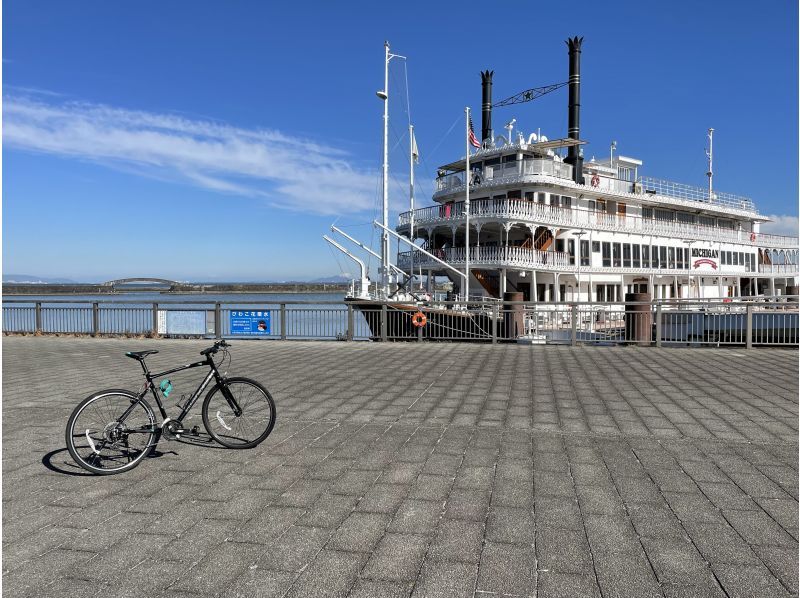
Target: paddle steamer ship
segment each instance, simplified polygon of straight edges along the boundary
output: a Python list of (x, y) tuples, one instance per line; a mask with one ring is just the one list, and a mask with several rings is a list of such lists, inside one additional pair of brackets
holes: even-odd
[[(761, 233), (761, 225), (768, 220), (749, 198), (716, 191), (713, 187), (712, 146), (709, 150), (708, 188), (700, 188), (641, 175), (642, 160), (612, 153), (609, 158), (584, 160), (580, 128), (580, 61), (582, 37), (567, 40), (569, 59), (568, 137), (550, 140), (535, 133), (525, 136), (508, 125), (506, 134), (495, 137), (492, 128), (492, 71), (481, 72), (483, 97), (481, 144), (469, 157), (470, 173), (467, 177), (465, 157), (440, 167), (432, 206), (400, 214), (397, 232), (418, 242), (424, 250), (463, 271), (469, 261), (471, 294), (500, 298), (507, 292), (520, 292), (524, 301), (543, 303), (565, 301), (599, 302), (624, 300), (626, 293), (647, 293), (654, 299), (696, 299), (797, 294), (798, 238)], [(411, 267), (429, 277), (452, 274), (429, 256), (416, 251), (399, 253), (398, 265), (406, 271)], [(470, 197), (468, 254), (465, 244), (467, 222), (464, 197), (468, 177)], [(453, 282), (459, 290), (465, 288), (464, 280), (454, 276)]]

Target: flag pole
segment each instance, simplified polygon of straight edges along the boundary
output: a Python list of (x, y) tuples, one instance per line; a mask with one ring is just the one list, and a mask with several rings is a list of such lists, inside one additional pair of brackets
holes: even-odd
[(469, 244), (470, 222), (470, 163), (470, 107), (465, 107), (466, 124), (465, 122), (466, 130), (465, 141), (466, 155), (465, 178), (466, 183), (465, 188), (465, 201), (464, 205), (466, 221), (465, 242), (465, 297), (468, 308), (470, 278), (469, 265), (470, 251)]
[[(409, 123), (409, 132), (410, 164), (410, 237), (413, 244), (414, 241), (414, 175), (415, 143), (413, 131), (413, 125)], [(414, 267), (414, 249), (412, 248), (410, 255), (410, 267), (409, 271), (411, 279), (412, 291), (413, 289)]]

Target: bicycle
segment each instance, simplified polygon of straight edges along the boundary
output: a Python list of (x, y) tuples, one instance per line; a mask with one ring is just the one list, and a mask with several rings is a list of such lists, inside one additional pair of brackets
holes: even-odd
[[(110, 389), (97, 392), (84, 399), (74, 410), (68, 421), (65, 434), (69, 453), (78, 465), (95, 474), (106, 475), (122, 473), (135, 467), (154, 450), (162, 435), (179, 440), (183, 434), (199, 435), (199, 426), (194, 426), (191, 430), (183, 429), (183, 420), (213, 379), (216, 383), (207, 394), (202, 406), (202, 423), (212, 439), (229, 449), (246, 449), (256, 447), (272, 432), (276, 417), (276, 410), (273, 398), (264, 386), (253, 380), (242, 377), (228, 378), (221, 374), (212, 356), (222, 349), (223, 353), (222, 364), (229, 360), (228, 343), (223, 340), (200, 352), (204, 360), (177, 367), (158, 373), (151, 373), (145, 362), (147, 356), (159, 352), (154, 350), (125, 353), (129, 357), (139, 361), (143, 369), (145, 381), (138, 394), (122, 389)], [(167, 400), (172, 388), (170, 380), (164, 379), (157, 387), (154, 381), (176, 372), (206, 366), (211, 369), (199, 386), (182, 406), (180, 413), (175, 419), (168, 417), (159, 394)], [(145, 398), (149, 390), (155, 400), (163, 420), (159, 425), (153, 410)]]

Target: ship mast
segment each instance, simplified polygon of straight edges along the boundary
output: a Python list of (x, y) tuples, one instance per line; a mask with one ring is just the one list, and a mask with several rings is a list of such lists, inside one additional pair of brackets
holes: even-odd
[(383, 183), (382, 216), (383, 232), (381, 246), (381, 273), (382, 291), (384, 299), (389, 297), (390, 291), (390, 281), (389, 236), (387, 232), (389, 224), (388, 207), (388, 130), (389, 112), (388, 97), (389, 75), (389, 63), (392, 58), (406, 58), (399, 55), (391, 54), (389, 50), (389, 42), (385, 41), (384, 45), (385, 51), (384, 89), (375, 93), (384, 103), (384, 111), (383, 120), (384, 124), (383, 141)]

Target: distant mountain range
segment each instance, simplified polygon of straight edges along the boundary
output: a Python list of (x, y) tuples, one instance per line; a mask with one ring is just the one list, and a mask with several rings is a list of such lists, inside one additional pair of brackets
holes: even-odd
[[(97, 280), (88, 282), (84, 281), (79, 282), (71, 279), (63, 278), (51, 278), (20, 274), (4, 274), (2, 277), (2, 282), (12, 284), (97, 284)], [(301, 280), (301, 279), (286, 281), (266, 280), (253, 280), (240, 283), (241, 284), (265, 284), (270, 283), (274, 284), (307, 283), (331, 283), (344, 284), (349, 283), (351, 279), (347, 277), (339, 275), (335, 275), (309, 280)], [(189, 281), (198, 284), (223, 284), (226, 282), (239, 282), (237, 281)]]
[(20, 274), (4, 274), (1, 280), (5, 283), (28, 284), (76, 284), (74, 280), (63, 278), (49, 278)]

